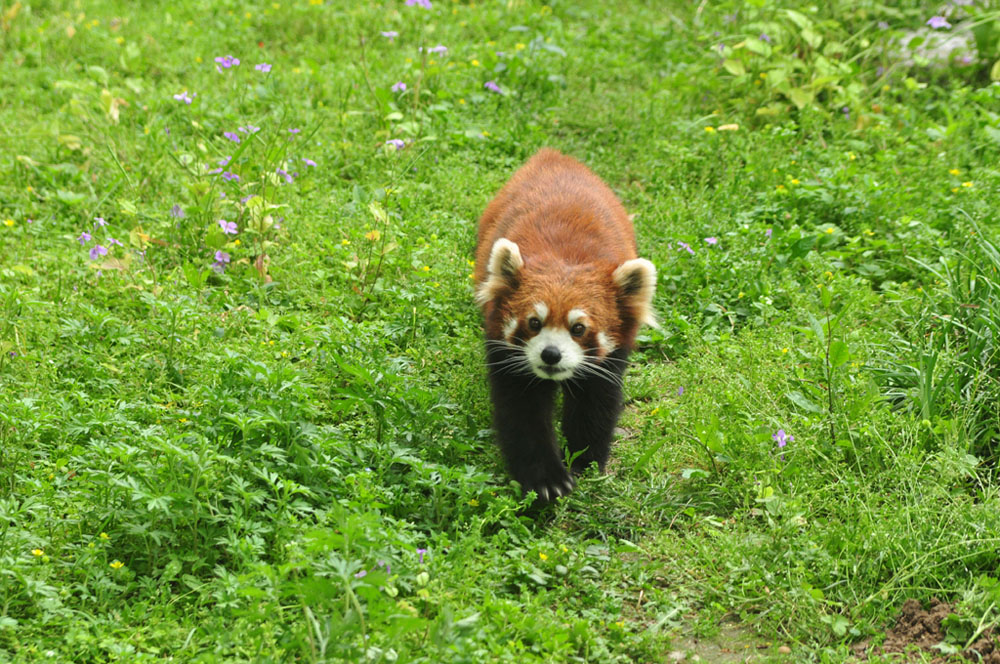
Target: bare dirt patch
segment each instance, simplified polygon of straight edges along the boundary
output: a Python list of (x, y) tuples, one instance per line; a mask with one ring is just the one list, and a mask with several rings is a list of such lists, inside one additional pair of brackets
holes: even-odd
[(991, 628), (978, 637), (971, 646), (960, 654), (943, 655), (941, 649), (934, 647), (946, 640), (946, 633), (942, 621), (955, 612), (953, 605), (932, 598), (926, 610), (918, 600), (910, 599), (904, 602), (896, 625), (888, 631), (884, 643), (870, 651), (868, 641), (855, 645), (855, 653), (859, 660), (867, 661), (869, 654), (889, 655), (896, 652), (901, 655), (900, 662), (915, 661), (927, 655), (932, 655), (931, 664), (942, 664), (966, 661), (978, 662), (982, 664), (1000, 664), (1000, 645), (997, 641), (997, 636)]

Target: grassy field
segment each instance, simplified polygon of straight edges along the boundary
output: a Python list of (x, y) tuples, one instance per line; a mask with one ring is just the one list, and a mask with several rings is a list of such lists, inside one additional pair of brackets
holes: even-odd
[[(1000, 203), (1000, 58), (998, 11), (974, 4), (836, 2), (807, 10), (792, 2), (415, 1), (23, 1), (0, 5), (0, 662), (662, 662), (698, 654), (705, 661), (840, 661), (881, 640), (908, 598), (951, 602), (943, 643), (912, 661), (960, 651), (1000, 621), (1000, 285), (996, 214)], [(477, 218), (494, 192), (529, 155), (545, 144), (571, 153), (603, 176), (634, 214), (640, 249), (660, 270), (656, 307), (663, 329), (643, 331), (626, 382), (627, 403), (608, 474), (583, 476), (574, 494), (534, 514), (507, 477), (492, 438), (479, 319), (470, 282)], [(926, 43), (943, 34), (961, 43), (949, 56)]]

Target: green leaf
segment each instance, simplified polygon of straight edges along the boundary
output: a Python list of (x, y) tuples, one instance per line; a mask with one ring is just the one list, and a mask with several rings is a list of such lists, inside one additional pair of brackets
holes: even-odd
[(746, 71), (742, 61), (730, 58), (723, 61), (723, 66), (727, 71), (735, 76), (741, 76), (745, 75)]
[(813, 248), (817, 242), (817, 236), (813, 235), (809, 235), (799, 239), (791, 246), (789, 251), (790, 255), (790, 260), (794, 260), (806, 256)]
[(794, 391), (786, 393), (786, 397), (795, 405), (804, 410), (811, 413), (818, 414), (822, 413), (823, 411), (821, 407), (809, 399), (799, 391)]
[(790, 89), (788, 93), (789, 99), (795, 104), (797, 108), (802, 109), (811, 104), (813, 100), (813, 93), (800, 87)]
[(850, 354), (849, 349), (846, 343), (838, 340), (833, 342), (830, 347), (829, 358), (831, 366), (835, 368), (840, 366), (847, 362), (850, 358)]

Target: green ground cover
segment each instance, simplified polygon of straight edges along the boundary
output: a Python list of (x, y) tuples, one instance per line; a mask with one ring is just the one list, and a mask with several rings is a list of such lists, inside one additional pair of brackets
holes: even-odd
[[(853, 644), (880, 638), (906, 598), (955, 602), (944, 651), (956, 651), (999, 621), (1000, 289), (996, 215), (1000, 198), (1000, 98), (997, 11), (979, 4), (839, 2), (810, 8), (791, 3), (500, 2), (94, 2), (0, 2), (0, 661), (659, 662), (734, 628), (761, 661), (845, 661)], [(585, 475), (573, 495), (533, 515), (508, 481), (492, 443), (479, 320), (470, 280), (477, 218), (491, 196), (521, 162), (545, 144), (575, 155), (604, 177), (634, 214), (640, 249), (660, 270), (656, 307), (663, 329), (643, 331), (626, 384), (628, 403), (608, 473)], [(950, 56), (934, 52), (933, 35), (959, 38)]]

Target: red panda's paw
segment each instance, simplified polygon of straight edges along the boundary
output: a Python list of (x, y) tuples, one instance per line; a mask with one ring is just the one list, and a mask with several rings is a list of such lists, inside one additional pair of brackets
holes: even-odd
[(575, 481), (563, 464), (559, 463), (546, 467), (533, 468), (529, 471), (521, 474), (518, 480), (525, 494), (531, 491), (535, 491), (538, 502), (551, 502), (560, 497), (569, 495), (575, 487)]

